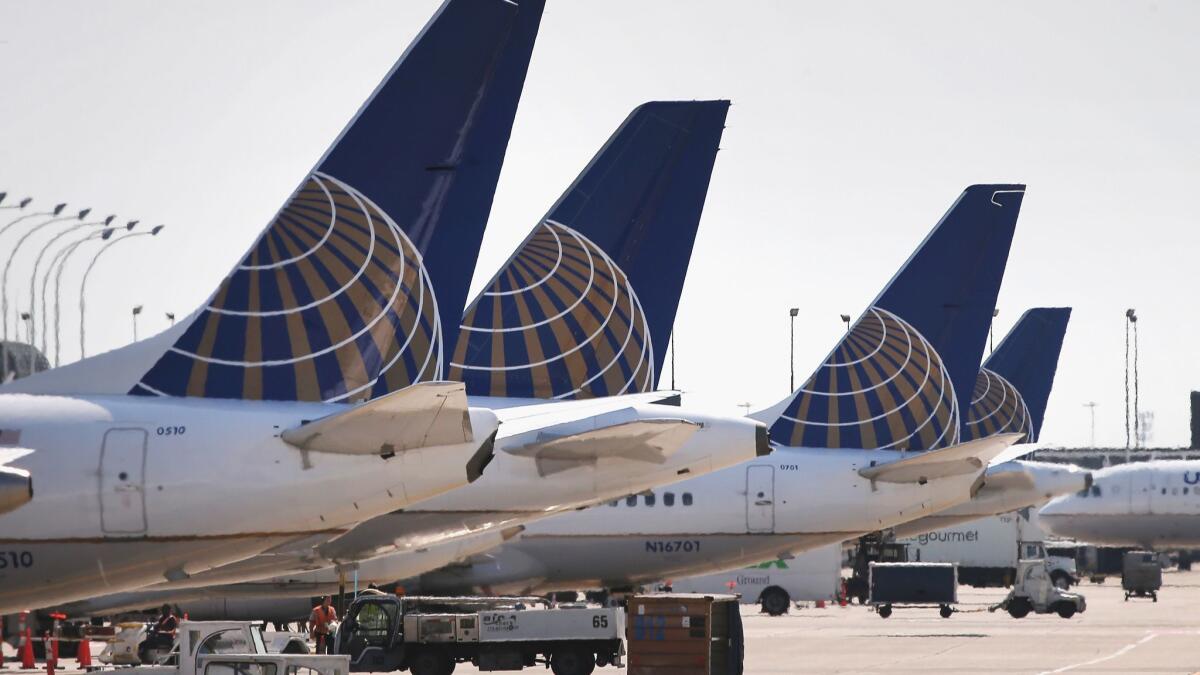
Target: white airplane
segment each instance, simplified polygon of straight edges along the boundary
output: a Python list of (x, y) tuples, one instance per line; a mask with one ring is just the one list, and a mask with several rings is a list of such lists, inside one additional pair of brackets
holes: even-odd
[[(93, 615), (200, 597), (244, 597), (262, 592), (312, 595), (355, 576), (362, 583), (388, 583), (433, 569), (501, 543), (494, 538), (528, 521), (713, 471), (770, 452), (765, 426), (755, 420), (709, 416), (649, 403), (673, 394), (652, 392), (666, 352), (653, 346), (668, 340), (728, 106), (726, 101), (650, 102), (634, 110), (467, 311), (457, 350), (451, 376), (466, 378), (472, 404), (493, 408), (503, 421), (485, 477), (430, 503), (375, 518), (330, 541), (305, 541), (229, 565), (134, 592), (113, 594), (62, 608), (72, 615)], [(589, 399), (566, 402), (532, 398), (538, 395)], [(643, 300), (640, 281), (652, 291)], [(537, 363), (529, 363), (537, 340)], [(506, 343), (507, 354), (492, 343)], [(562, 424), (553, 423), (565, 408)]]
[[(980, 368), (963, 428), (964, 438), (973, 439), (1003, 432), (1024, 433), (1023, 443), (1035, 443), (1038, 439), (1071, 311), (1067, 308), (1035, 308), (1025, 312)], [(1092, 473), (1071, 465), (1015, 460), (987, 467), (982, 486), (969, 501), (933, 515), (898, 525), (891, 530), (896, 538), (907, 538), (985, 517), (1042, 505), (1058, 496), (1076, 492), (1091, 485)]]
[(1096, 545), (1115, 546), (1135, 546), (1149, 549), (1192, 548), (1200, 547), (1200, 460), (1157, 460), (1117, 465), (1096, 471), (1090, 489), (1055, 499), (1038, 511), (1042, 525), (1056, 535)]
[(448, 0), (204, 307), (161, 336), (8, 384), (0, 392), (0, 434), (7, 476), (28, 472), (36, 489), (29, 500), (0, 516), (0, 556), (12, 563), (0, 568), (0, 614), (52, 605), (192, 574), (303, 538), (327, 539), (360, 522), (477, 479), (490, 456), (499, 418), (490, 410), (468, 406), (464, 385), (441, 382), (443, 311), (459, 317), (537, 29), (542, 3)]
[(779, 404), (754, 416), (772, 423), (773, 454), (670, 487), (533, 523), (496, 551), (419, 578), (421, 591), (541, 591), (597, 585), (615, 587), (735, 567), (846, 540), (943, 510), (968, 500), (981, 484), (984, 468), (993, 460), (1011, 459), (1016, 453), (1004, 452), (1024, 434), (1007, 432), (959, 444), (960, 411), (969, 403), (1023, 192), (1021, 185), (970, 186), (832, 353), (800, 389)]

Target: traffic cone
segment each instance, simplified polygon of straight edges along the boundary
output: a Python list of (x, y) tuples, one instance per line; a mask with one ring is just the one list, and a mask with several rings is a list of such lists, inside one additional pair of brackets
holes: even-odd
[(78, 646), (77, 654), (78, 668), (85, 669), (92, 667), (92, 660), (90, 654), (90, 639), (86, 634), (81, 636), (80, 642)]
[(23, 638), (23, 645), (21, 651), (21, 669), (33, 669), (36, 667), (32, 640), (32, 631), (30, 627), (26, 627)]
[(817, 600), (816, 603), (816, 608), (821, 609), (825, 608), (825, 601), (823, 600)]

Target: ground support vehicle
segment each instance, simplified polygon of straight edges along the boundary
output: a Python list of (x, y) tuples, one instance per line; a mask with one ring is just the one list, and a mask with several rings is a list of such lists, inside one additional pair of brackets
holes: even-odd
[(786, 614), (793, 603), (808, 601), (837, 601), (841, 584), (841, 544), (834, 544), (785, 558), (780, 558), (749, 567), (671, 580), (669, 590), (676, 593), (722, 594), (740, 594), (742, 603), (758, 603), (764, 613), (774, 616)]
[[(262, 633), (257, 626), (247, 622), (195, 622), (186, 620), (180, 622), (173, 648), (154, 665), (143, 665), (117, 669), (101, 669), (100, 673), (118, 673), (122, 675), (286, 675), (304, 672), (308, 675), (349, 675), (349, 660), (346, 656), (268, 653)], [(136, 625), (122, 626), (122, 632), (129, 636), (137, 634)], [(136, 652), (136, 645), (131, 651)]]
[(1129, 551), (1124, 554), (1123, 558), (1121, 579), (1126, 601), (1131, 597), (1149, 597), (1157, 603), (1157, 591), (1162, 587), (1162, 566), (1159, 554), (1151, 551)]
[(952, 563), (870, 563), (869, 570), (870, 591), (868, 603), (875, 608), (881, 618), (888, 618), (896, 607), (938, 607), (942, 618), (949, 618), (954, 610), (952, 605), (957, 603), (957, 567)]
[(1066, 619), (1086, 610), (1085, 598), (1079, 594), (1062, 590), (1055, 585), (1051, 576), (1050, 564), (1045, 559), (1019, 560), (1016, 582), (1010, 592), (1002, 602), (989, 608), (989, 612), (1004, 609), (1014, 618), (1023, 618), (1031, 612), (1039, 614), (1058, 613), (1060, 617)]
[(625, 618), (620, 608), (595, 608), (579, 605), (554, 607), (539, 598), (403, 597), (381, 593), (361, 594), (351, 605), (335, 637), (335, 652), (349, 657), (351, 671), (383, 672), (408, 669), (415, 675), (450, 675), (456, 663), (469, 662), (484, 671), (517, 670), (540, 664), (549, 666), (556, 675), (589, 675), (597, 666), (620, 665), (624, 650)]
[(1044, 547), (1045, 533), (1037, 524), (1035, 511), (1023, 509), (1015, 512), (991, 516), (897, 541), (908, 545), (907, 559), (916, 562), (957, 562), (960, 583), (976, 587), (999, 587), (1011, 585), (1016, 576), (1018, 561), (1022, 559), (1044, 558), (1050, 561), (1054, 583), (1064, 589), (1078, 583), (1075, 558), (1048, 555)]
[(878, 533), (862, 536), (854, 547), (850, 563), (852, 574), (846, 582), (846, 591), (847, 599), (857, 599), (860, 605), (866, 605), (870, 594), (870, 565), (874, 563), (907, 562), (907, 544), (885, 541), (883, 536)]

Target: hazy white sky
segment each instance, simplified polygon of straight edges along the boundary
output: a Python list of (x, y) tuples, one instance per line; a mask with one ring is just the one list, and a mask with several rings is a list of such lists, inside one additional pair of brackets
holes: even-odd
[[(859, 314), (967, 183), (1009, 181), (1029, 184), (1000, 301), (997, 337), (1030, 305), (1075, 307), (1043, 433), (1045, 443), (1075, 445), (1089, 442), (1087, 401), (1097, 401), (1097, 443), (1124, 444), (1124, 308), (1136, 307), (1141, 318), (1141, 408), (1155, 412), (1154, 444), (1181, 445), (1188, 441), (1188, 391), (1200, 385), (1196, 192), (1200, 171), (1200, 5), (1192, 2), (706, 2), (549, 0), (474, 282), (479, 289), (634, 105), (650, 99), (732, 98), (733, 102), (678, 319), (677, 383), (694, 403), (734, 413), (743, 400), (762, 408), (788, 393), (788, 307), (800, 306), (796, 340), (798, 381), (819, 363), (843, 329), (838, 313)], [(163, 329), (167, 310), (182, 316), (205, 300), (437, 6), (438, 0), (354, 2), (128, 2), (54, 3), (2, 0), (0, 4), (0, 188), (44, 206), (58, 201), (168, 226), (161, 236), (114, 248), (89, 284), (89, 352), (112, 348), (131, 339), (130, 307), (143, 303), (142, 335)], [(78, 358), (78, 311), (63, 315), (65, 358)], [(28, 254), (12, 273), (19, 296), (27, 298)], [(80, 270), (73, 267), (63, 288), (75, 309)]]

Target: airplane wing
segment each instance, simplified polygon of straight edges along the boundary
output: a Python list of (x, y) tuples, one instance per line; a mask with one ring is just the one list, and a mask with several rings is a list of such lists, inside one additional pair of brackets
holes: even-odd
[(929, 480), (960, 475), (982, 470), (994, 458), (1019, 441), (1025, 435), (1020, 433), (1010, 433), (997, 435), (941, 449), (916, 453), (904, 459), (861, 469), (858, 474), (870, 480), (897, 483), (922, 483)]
[(417, 448), (473, 442), (474, 436), (469, 416), (464, 383), (430, 382), (417, 384), (335, 414), (284, 431), (281, 435), (284, 441), (300, 449), (341, 454), (374, 454), (387, 455)]
[(32, 478), (29, 471), (9, 466), (9, 463), (35, 452), (30, 449), (15, 447), (0, 447), (0, 514), (10, 512), (31, 501), (33, 494)]
[(519, 446), (504, 448), (510, 454), (535, 458), (537, 462), (539, 474), (545, 476), (582, 465), (593, 464), (601, 458), (618, 458), (661, 465), (700, 429), (700, 425), (681, 419), (648, 419), (620, 422), (599, 428), (571, 433), (556, 433), (553, 427), (539, 433), (533, 441)]

